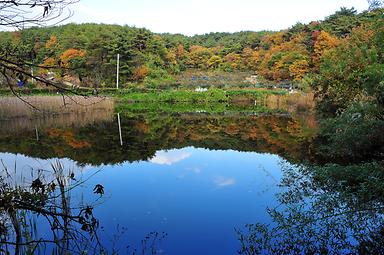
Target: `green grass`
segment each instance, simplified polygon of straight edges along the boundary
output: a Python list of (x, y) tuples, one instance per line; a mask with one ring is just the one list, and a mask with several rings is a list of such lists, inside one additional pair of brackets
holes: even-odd
[(135, 114), (138, 113), (196, 113), (223, 113), (227, 114), (232, 113), (264, 114), (276, 113), (280, 113), (282, 114), (287, 112), (280, 109), (273, 110), (263, 106), (256, 105), (248, 105), (244, 106), (235, 104), (217, 103), (203, 103), (199, 102), (195, 103), (189, 102), (181, 102), (171, 103), (163, 102), (160, 104), (157, 102), (137, 102), (133, 103), (119, 103), (115, 105), (115, 111)]
[[(106, 88), (97, 90), (97, 95), (116, 97), (121, 102), (156, 102), (177, 103), (183, 102), (192, 103), (230, 103), (236, 101), (250, 101), (257, 100), (267, 95), (275, 94), (276, 95), (283, 95), (287, 93), (285, 90), (268, 90), (246, 89), (227, 90), (221, 89), (210, 89), (205, 92), (197, 92), (193, 90), (166, 90), (144, 89), (125, 89)], [(18, 89), (18, 88), (14, 90), (21, 96), (32, 96), (36, 95), (43, 96), (54, 96), (59, 95), (56, 90), (51, 89), (53, 88), (35, 88), (31, 89), (27, 88)], [(93, 88), (80, 88), (74, 92), (81, 95), (90, 96), (95, 95)], [(8, 89), (0, 89), (0, 96), (13, 96), (12, 92)], [(63, 92), (67, 94), (76, 94), (74, 93)]]
[(123, 101), (136, 102), (196, 102), (204, 103), (213, 102), (226, 102), (228, 103), (234, 100), (254, 100), (270, 94), (277, 94), (282, 95), (288, 93), (281, 90), (228, 90), (228, 91), (220, 89), (211, 89), (205, 92), (199, 92), (188, 90), (172, 90), (153, 92), (141, 92), (119, 93), (117, 96), (121, 98)]

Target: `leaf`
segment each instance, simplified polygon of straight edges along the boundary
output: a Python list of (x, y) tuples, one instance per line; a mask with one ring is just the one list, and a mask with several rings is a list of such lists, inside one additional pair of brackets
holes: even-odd
[(40, 179), (38, 178), (36, 179), (32, 182), (31, 187), (35, 192), (37, 192), (41, 189), (42, 190), (44, 190), (44, 186)]
[(104, 193), (104, 188), (101, 184), (97, 184), (93, 190), (95, 194), (98, 194), (102, 196)]

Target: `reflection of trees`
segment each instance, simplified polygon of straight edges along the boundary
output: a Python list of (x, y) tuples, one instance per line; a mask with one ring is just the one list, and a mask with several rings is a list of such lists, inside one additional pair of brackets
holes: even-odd
[(38, 176), (27, 186), (23, 186), (19, 184), (15, 186), (15, 174), (4, 166), (4, 172), (0, 180), (0, 234), (0, 251), (5, 253), (24, 254), (43, 254), (47, 253), (58, 254), (67, 254), (80, 253), (86, 250), (91, 251), (100, 251), (102, 248), (98, 240), (96, 233), (99, 224), (97, 219), (93, 215), (93, 207), (88, 205), (81, 205), (78, 207), (71, 206), (71, 191), (76, 187), (83, 183), (83, 181), (76, 181), (74, 173), (70, 171), (65, 173), (64, 167), (59, 161), (51, 165), (53, 171), (49, 174), (44, 171), (39, 171)]
[(187, 147), (191, 146), (210, 149), (229, 149), (241, 151), (253, 151), (277, 154), (293, 158), (300, 158), (309, 153), (307, 147), (303, 145), (310, 135), (304, 132), (305, 126), (287, 114), (261, 114), (257, 115), (243, 114), (198, 114), (194, 113), (172, 114), (157, 114), (121, 114), (122, 136), (124, 141), (123, 146), (120, 145), (117, 122), (100, 122), (94, 125), (74, 128), (48, 129), (41, 131), (38, 142), (35, 137), (35, 131), (26, 132), (21, 136), (6, 135), (0, 138), (0, 150), (6, 152), (23, 153), (27, 155), (40, 158), (63, 157), (68, 157), (82, 163), (89, 163), (97, 165), (105, 163), (119, 163), (125, 161), (145, 160), (153, 157), (158, 150)]
[(241, 245), (240, 254), (384, 254), (384, 206), (383, 202), (384, 186), (384, 172), (383, 166), (377, 163), (364, 163), (366, 164), (348, 166), (330, 165), (314, 167), (308, 167), (304, 166), (287, 168), (284, 171), (285, 175), (281, 183), (283, 190), (278, 196), (281, 205), (276, 208), (267, 210), (272, 219), (272, 223), (268, 225), (259, 223), (247, 225), (245, 230), (238, 230), (238, 234)]

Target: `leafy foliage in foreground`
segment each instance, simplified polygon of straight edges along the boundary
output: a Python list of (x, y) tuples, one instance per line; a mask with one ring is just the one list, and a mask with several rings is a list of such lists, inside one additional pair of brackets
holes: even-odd
[(241, 247), (238, 253), (247, 255), (254, 254), (383, 254), (384, 206), (383, 202), (384, 186), (384, 166), (379, 163), (373, 162), (347, 166), (331, 164), (313, 167), (309, 166), (284, 167), (284, 176), (281, 182), (282, 190), (278, 195), (281, 206), (267, 210), (273, 222), (268, 225), (260, 223), (250, 224), (243, 229), (237, 230)]
[(267, 225), (260, 222), (248, 225), (237, 231), (240, 243), (239, 254), (383, 254), (384, 226), (384, 185), (384, 146), (384, 106), (383, 102), (384, 84), (384, 18), (381, 10), (376, 10), (378, 15), (355, 23), (354, 15), (344, 8), (341, 15), (334, 15), (328, 18), (328, 29), (336, 30), (339, 37), (336, 41), (321, 32), (317, 35), (327, 40), (329, 46), (331, 41), (333, 46), (322, 51), (321, 45), (315, 45), (316, 51), (320, 52), (317, 71), (307, 78), (316, 94), (318, 112), (323, 118), (312, 150), (320, 157), (319, 166), (313, 163), (284, 169), (284, 177), (281, 182), (282, 190), (278, 195), (281, 205), (267, 210), (274, 223)]
[[(80, 180), (75, 179), (75, 175), (72, 169), (67, 170), (61, 162), (57, 161), (51, 165), (52, 170), (37, 170), (31, 169), (32, 182), (28, 187), (24, 176), (19, 180), (17, 168), (10, 170), (2, 163), (2, 167), (0, 181), (0, 187), (1, 191), (0, 196), (0, 229), (2, 230), (0, 241), (0, 252), (7, 254), (46, 254), (50, 253), (55, 254), (82, 253), (86, 251), (93, 252), (102, 252), (103, 248), (99, 242), (97, 235), (99, 224), (98, 220), (94, 217), (93, 208), (90, 204), (82, 204), (76, 208), (70, 201), (71, 191), (76, 187), (84, 183), (80, 176), (76, 176)], [(41, 233), (40, 230), (44, 225), (48, 231)], [(36, 226), (40, 223), (40, 227)]]

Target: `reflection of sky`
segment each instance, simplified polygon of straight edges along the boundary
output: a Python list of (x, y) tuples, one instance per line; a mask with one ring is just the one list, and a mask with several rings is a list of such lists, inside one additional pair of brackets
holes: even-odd
[[(51, 164), (55, 164), (58, 159), (49, 159), (45, 160), (37, 159), (25, 156), (21, 154), (0, 153), (0, 176), (6, 177), (7, 175), (5, 171), (3, 171), (5, 167), (9, 175), (13, 175), (12, 176), (11, 180), (7, 179), (13, 185), (18, 185), (23, 183), (23, 185), (30, 184), (35, 178), (39, 177), (47, 181), (47, 182), (51, 181), (54, 176), (52, 166)], [(60, 159), (60, 162), (65, 166), (64, 173), (67, 177), (69, 174), (69, 172), (73, 172), (77, 176), (83, 173), (87, 167), (79, 167), (73, 160), (67, 159)]]
[(160, 232), (164, 231), (169, 234), (162, 246), (167, 254), (235, 254), (239, 245), (234, 231), (234, 227), (243, 227), (246, 223), (265, 222), (269, 219), (265, 211), (266, 208), (276, 205), (275, 196), (278, 182), (281, 177), (280, 158), (274, 155), (231, 151), (212, 151), (188, 147), (183, 149), (158, 152), (155, 157), (156, 161), (143, 162), (107, 167), (91, 180), (104, 184), (106, 191), (112, 197), (94, 211), (102, 218), (100, 223), (110, 231), (118, 224), (127, 227), (128, 231), (125, 237), (127, 243), (139, 245), (141, 238), (147, 233), (155, 230)]
[(218, 176), (214, 178), (214, 182), (216, 186), (220, 187), (224, 187), (234, 185), (236, 182), (237, 181), (233, 178), (227, 178), (222, 176)]
[[(72, 197), (72, 202), (76, 203), (80, 198), (91, 202), (99, 197), (92, 192), (94, 185), (100, 183), (105, 187), (106, 201), (96, 207), (94, 212), (106, 234), (101, 233), (102, 240), (110, 240), (110, 236), (115, 235), (117, 226), (128, 228), (126, 234), (120, 238), (120, 242), (116, 247), (122, 249), (128, 245), (140, 247), (140, 240), (151, 231), (167, 232), (168, 236), (161, 244), (165, 254), (236, 254), (239, 246), (234, 228), (243, 226), (248, 223), (263, 222), (268, 222), (269, 218), (266, 213), (265, 208), (276, 206), (275, 195), (278, 189), (277, 185), (281, 177), (281, 158), (275, 155), (229, 151), (212, 151), (188, 147), (183, 149), (156, 152), (156, 157), (147, 162), (126, 163), (113, 166), (106, 166), (85, 185), (79, 188)], [(38, 161), (18, 155), (6, 154), (0, 154), (0, 158), (9, 163), (15, 162), (19, 165), (39, 166), (39, 164), (48, 164), (49, 161)], [(83, 173), (85, 178), (95, 172), (91, 170)], [(66, 159), (65, 164), (70, 166), (75, 163)]]
[(170, 150), (168, 151), (160, 151), (156, 152), (156, 155), (151, 159), (149, 161), (156, 164), (165, 165), (171, 165), (178, 162), (183, 160), (191, 156), (191, 153), (185, 152), (178, 150)]

